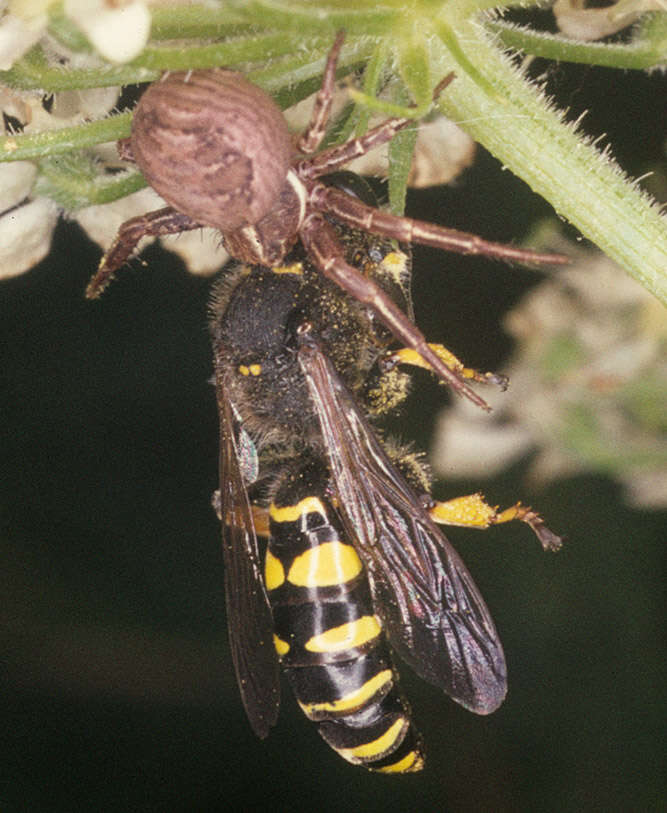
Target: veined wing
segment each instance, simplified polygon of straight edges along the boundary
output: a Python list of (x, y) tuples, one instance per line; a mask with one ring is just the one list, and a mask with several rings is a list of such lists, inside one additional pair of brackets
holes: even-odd
[(263, 580), (255, 530), (247, 490), (240, 467), (234, 418), (231, 405), (224, 392), (224, 382), (216, 375), (216, 388), (220, 420), (220, 510), (225, 571), (224, 578), (229, 640), (238, 683), (245, 709), (253, 730), (261, 738), (266, 737), (277, 719), (280, 700), (279, 665), (273, 642), (273, 623)]
[(474, 712), (485, 714), (497, 709), (506, 695), (506, 668), (502, 647), (488, 609), (464, 564), (387, 455), (367, 421), (330, 362), (309, 332), (301, 331), (299, 359), (321, 429), (341, 518), (366, 567), (378, 615), (382, 620), (393, 647), (420, 676), (445, 690), (452, 698)]

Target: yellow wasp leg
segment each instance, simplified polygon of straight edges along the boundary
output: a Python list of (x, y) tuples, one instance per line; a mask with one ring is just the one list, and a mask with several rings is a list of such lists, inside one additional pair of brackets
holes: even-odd
[[(499, 385), (503, 389), (507, 389), (507, 377), (490, 372), (482, 373), (467, 367), (450, 351), (441, 344), (428, 344), (434, 352), (438, 355), (448, 368), (463, 378), (481, 383), (491, 383)], [(387, 364), (405, 364), (431, 370), (431, 366), (423, 359), (421, 355), (411, 348), (402, 348), (389, 354), (385, 360)]]
[(558, 550), (562, 545), (563, 539), (548, 528), (540, 515), (529, 506), (523, 506), (520, 502), (500, 512), (485, 501), (481, 493), (476, 493), (471, 495), (460, 497), (444, 502), (434, 501), (428, 509), (432, 519), (438, 523), (484, 529), (494, 525), (516, 520), (522, 521), (529, 525), (537, 536), (545, 550)]

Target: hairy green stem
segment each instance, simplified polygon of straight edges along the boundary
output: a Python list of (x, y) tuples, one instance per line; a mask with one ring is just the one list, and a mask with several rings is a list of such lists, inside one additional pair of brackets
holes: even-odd
[(41, 158), (51, 155), (65, 153), (126, 137), (130, 134), (131, 113), (123, 113), (100, 120), (45, 131), (33, 134), (0, 137), (0, 161), (27, 160)]
[(484, 28), (474, 21), (458, 21), (457, 40), (467, 59), (485, 79), (480, 85), (443, 44), (444, 37), (432, 40), (432, 65), (439, 66), (440, 76), (454, 70), (458, 76), (439, 100), (441, 109), (516, 174), (525, 180), (533, 190), (551, 202), (557, 212), (569, 221), (660, 299), (667, 304), (667, 223), (647, 194), (627, 178), (609, 155), (598, 151), (590, 139), (583, 135), (574, 124), (567, 123), (535, 86), (530, 85), (508, 58), (497, 50)]
[(488, 29), (498, 34), (501, 42), (506, 46), (539, 57), (577, 63), (624, 69), (649, 69), (665, 63), (667, 56), (667, 35), (660, 41), (659, 37), (652, 38), (635, 37), (631, 43), (608, 43), (576, 41), (500, 21), (487, 24)]

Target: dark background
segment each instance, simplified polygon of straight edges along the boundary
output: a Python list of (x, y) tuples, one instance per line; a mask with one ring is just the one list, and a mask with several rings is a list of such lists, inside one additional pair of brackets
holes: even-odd
[[(524, 527), (507, 526), (484, 535), (459, 530), (450, 534), (488, 601), (504, 643), (510, 674), (510, 692), (502, 709), (487, 719), (471, 715), (403, 669), (405, 688), (428, 746), (428, 768), (420, 775), (388, 779), (345, 764), (321, 742), (286, 690), (279, 725), (264, 743), (254, 737), (244, 716), (227, 648), (218, 524), (209, 505), (217, 467), (217, 424), (206, 322), (209, 281), (188, 276), (175, 259), (152, 248), (94, 304), (83, 300), (83, 290), (100, 254), (73, 224), (60, 223), (48, 261), (0, 287), (0, 326), (3, 334), (0, 511), (2, 526), (2, 646), (8, 684), (3, 699), (0, 805), (3, 811), (212, 810), (242, 807), (255, 810), (648, 811), (663, 809), (664, 687), (663, 554), (666, 514), (626, 508), (618, 485), (600, 476), (582, 476), (558, 482), (539, 494), (527, 493), (520, 465), (492, 481), (451, 485), (451, 495), (482, 487), (493, 502), (508, 504), (520, 496), (539, 505), (554, 528), (570, 537), (559, 555), (544, 554)], [(429, 337), (445, 341), (472, 365), (500, 370), (511, 348), (498, 319), (536, 279), (536, 274), (488, 262), (417, 251), (415, 281), (418, 321)], [(588, 107), (587, 132), (607, 132), (619, 160), (631, 175), (642, 174), (664, 156), (664, 80), (609, 71), (561, 66), (552, 71), (552, 89), (575, 118)], [(411, 196), (409, 213), (500, 239), (521, 239), (534, 217), (550, 211), (481, 150), (477, 164), (449, 188)], [(424, 444), (445, 391), (422, 379), (402, 432)]]

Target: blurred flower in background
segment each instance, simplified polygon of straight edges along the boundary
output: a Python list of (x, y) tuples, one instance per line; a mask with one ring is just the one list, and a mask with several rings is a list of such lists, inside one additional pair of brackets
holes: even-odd
[(475, 478), (493, 475), (530, 452), (535, 453), (526, 475), (538, 484), (581, 472), (600, 472), (616, 478), (624, 487), (629, 504), (656, 508), (667, 506), (667, 361), (665, 355), (667, 327), (662, 304), (622, 274), (613, 262), (599, 253), (559, 244), (553, 248), (573, 256), (573, 265), (555, 274), (531, 291), (506, 318), (505, 326), (517, 343), (508, 367), (512, 398), (500, 393), (487, 393), (494, 408), (492, 419), (461, 399), (445, 410), (438, 423), (432, 458), (433, 469), (439, 476)]

